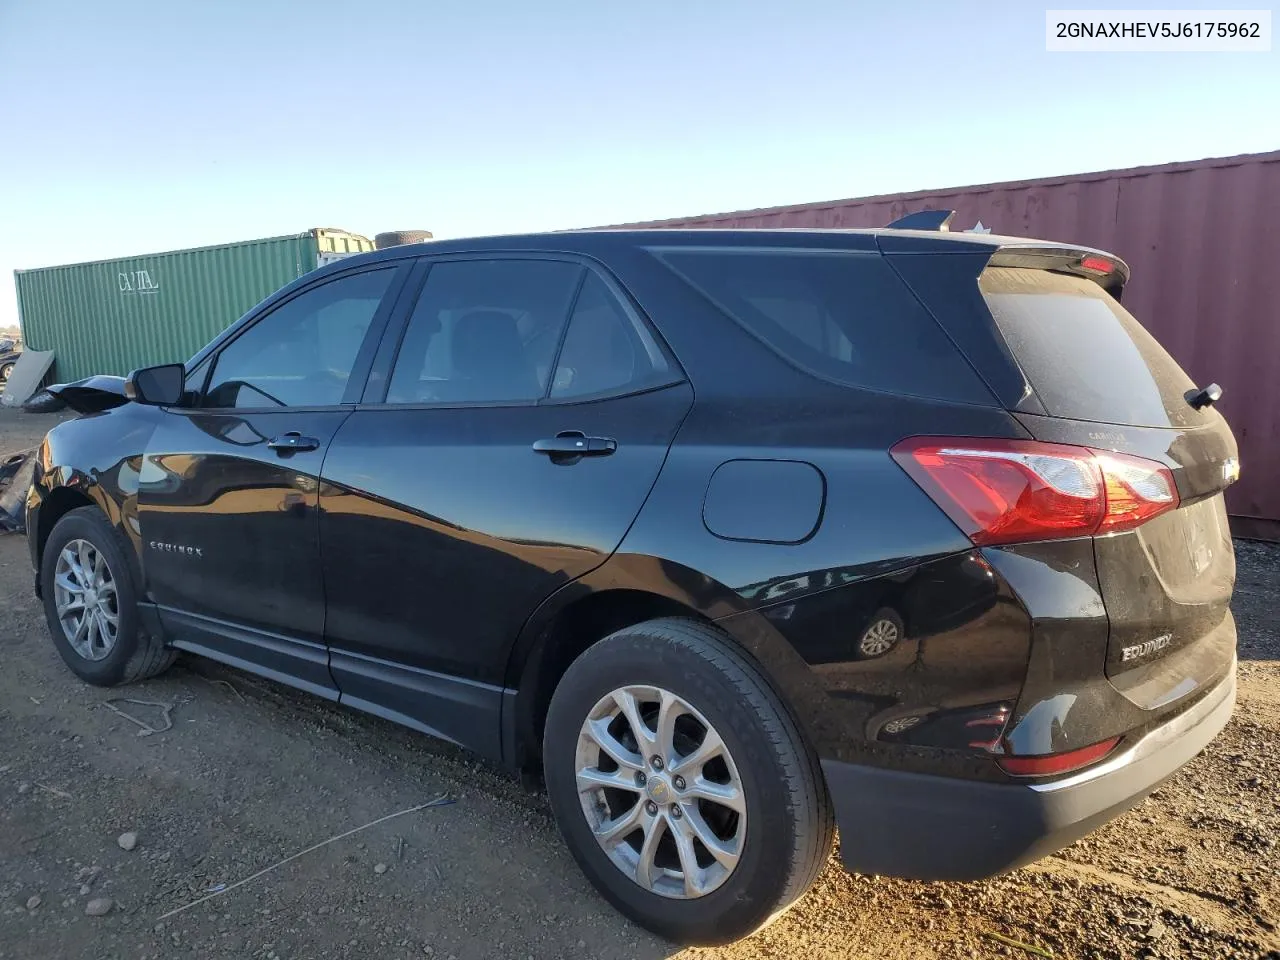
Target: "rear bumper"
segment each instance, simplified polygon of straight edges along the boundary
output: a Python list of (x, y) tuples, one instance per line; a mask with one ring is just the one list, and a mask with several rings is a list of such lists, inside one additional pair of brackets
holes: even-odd
[(1204, 748), (1228, 722), (1235, 703), (1236, 673), (1234, 665), (1226, 678), (1196, 704), (1100, 765), (1060, 780), (1041, 784), (998, 784), (874, 768), (826, 760), (822, 763), (841, 833), (841, 856), (846, 869), (860, 873), (928, 880), (972, 880), (993, 876), (1032, 862), (1072, 842), (1135, 805)]

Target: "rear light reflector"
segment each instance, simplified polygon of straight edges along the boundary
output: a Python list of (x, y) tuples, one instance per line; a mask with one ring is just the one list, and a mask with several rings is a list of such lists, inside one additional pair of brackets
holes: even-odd
[(1002, 756), (997, 759), (997, 763), (1006, 773), (1016, 776), (1045, 776), (1061, 774), (1077, 770), (1099, 761), (1110, 753), (1120, 741), (1121, 737), (1114, 737), (1108, 740), (1079, 749), (1062, 753), (1034, 756)]
[(1091, 255), (1083, 258), (1080, 263), (1080, 268), (1101, 273), (1110, 273), (1114, 268), (1114, 263), (1106, 258)]
[(1178, 499), (1171, 472), (1158, 462), (1076, 446), (1023, 440), (925, 437), (905, 439), (890, 450), (895, 460), (978, 546), (1092, 535), (1130, 529), (1178, 505)]

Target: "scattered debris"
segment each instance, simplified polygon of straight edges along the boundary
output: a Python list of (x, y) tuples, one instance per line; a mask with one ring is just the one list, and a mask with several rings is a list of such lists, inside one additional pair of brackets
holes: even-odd
[[(173, 705), (152, 701), (148, 701), (129, 698), (115, 698), (110, 700), (103, 701), (103, 705), (115, 713), (140, 727), (139, 737), (165, 732), (171, 729), (173, 725), (171, 714)], [(143, 706), (155, 707), (161, 710), (161, 719), (165, 726), (154, 727), (123, 710), (116, 706), (117, 703), (125, 703)]]
[(379, 862), (373, 867), (375, 874), (382, 875), (386, 873), (388, 868), (386, 863)]
[(203, 677), (200, 678), (212, 685), (223, 686), (230, 690), (241, 703), (246, 703), (245, 699), (238, 689), (230, 682), (226, 680)]
[(71, 793), (46, 785), (42, 783), (36, 782), (34, 786), (49, 793), (64, 799), (74, 799)]
[(35, 453), (34, 448), (5, 456), (0, 462), (0, 486), (6, 486), (11, 482), (24, 462)]
[(398, 861), (402, 861), (404, 856), (404, 852), (407, 845), (403, 837), (398, 835), (395, 838), (395, 856)]
[(26, 494), (31, 482), (35, 466), (34, 449), (5, 458), (0, 464), (0, 533), (8, 532), (25, 533), (25, 506)]
[(19, 356), (6, 381), (4, 394), (0, 396), (0, 404), (7, 406), (21, 405), (33, 395), (54, 361), (54, 351), (38, 351), (26, 349)]
[(138, 839), (138, 834), (133, 831), (128, 831), (120, 835), (117, 839), (118, 846), (123, 850), (128, 851), (134, 850), (137, 845)]
[(991, 931), (982, 931), (984, 936), (1011, 947), (1051, 960), (1054, 956), (1052, 952), (1044, 948), (1019, 941)]
[(42, 904), (42, 896), (38, 895), (32, 895), (26, 902), (26, 909), (29, 911), (34, 911)]
[(103, 916), (107, 914), (112, 910), (114, 903), (111, 898), (101, 897), (88, 901), (85, 907), (85, 914), (89, 916)]
[(160, 916), (161, 921), (246, 884), (298, 858), (325, 846), (395, 818), (420, 811), (427, 808), (452, 804), (454, 801), (446, 795), (440, 795), (432, 800), (385, 816), (317, 843), (228, 886), (220, 885), (220, 889), (201, 898), (174, 909)]

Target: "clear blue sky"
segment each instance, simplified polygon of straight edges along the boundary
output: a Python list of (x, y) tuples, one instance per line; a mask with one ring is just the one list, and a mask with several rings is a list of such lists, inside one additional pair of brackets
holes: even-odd
[(1280, 149), (1280, 54), (1049, 54), (1044, 51), (1044, 8), (1065, 2), (810, 2), (806, 0), (623, 3), (562, 0), (450, 3), (415, 0), (366, 2), (0, 0), (0, 327), (16, 318), (12, 269), (298, 232), (319, 225), (364, 232), (423, 227), (443, 236), (581, 226)]

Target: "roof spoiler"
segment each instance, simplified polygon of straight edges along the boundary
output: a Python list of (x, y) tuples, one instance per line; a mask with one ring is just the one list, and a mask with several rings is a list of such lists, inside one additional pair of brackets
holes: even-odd
[(955, 214), (955, 210), (920, 210), (899, 218), (888, 224), (886, 229), (905, 229), (949, 232), (949, 224)]

